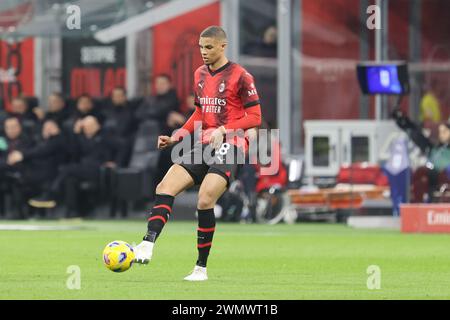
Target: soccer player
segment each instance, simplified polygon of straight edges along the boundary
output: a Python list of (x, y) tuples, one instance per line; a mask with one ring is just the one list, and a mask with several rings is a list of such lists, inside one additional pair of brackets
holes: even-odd
[[(193, 272), (183, 279), (190, 281), (208, 280), (206, 267), (215, 229), (215, 217), (213, 208), (219, 198), (226, 190), (235, 175), (239, 165), (235, 159), (242, 159), (248, 147), (245, 135), (230, 135), (230, 132), (258, 127), (261, 122), (260, 102), (254, 83), (253, 77), (239, 64), (229, 61), (225, 55), (225, 49), (227, 45), (227, 36), (223, 29), (217, 26), (210, 26), (200, 34), (199, 47), (204, 64), (195, 71), (194, 77), (196, 110), (184, 125), (182, 129), (171, 136), (158, 136), (158, 149), (165, 149), (196, 130), (195, 124), (201, 123), (200, 141), (194, 145), (190, 153), (182, 157), (181, 163), (172, 166), (157, 187), (155, 203), (148, 220), (148, 230), (142, 241), (135, 249), (137, 263), (147, 264), (151, 260), (154, 244), (171, 215), (174, 197), (186, 189), (194, 185), (200, 185), (197, 204), (198, 220), (197, 238), (198, 258)], [(201, 163), (189, 163), (200, 152)], [(234, 155), (234, 161), (223, 161), (229, 152)], [(203, 156), (208, 147), (210, 151)]]

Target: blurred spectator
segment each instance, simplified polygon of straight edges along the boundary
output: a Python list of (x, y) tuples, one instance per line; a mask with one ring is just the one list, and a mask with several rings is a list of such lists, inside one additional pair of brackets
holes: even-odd
[(435, 123), (439, 123), (441, 120), (441, 105), (437, 96), (435, 88), (436, 84), (435, 82), (431, 82), (426, 89), (426, 91), (422, 98), (420, 102), (420, 118), (419, 118), (422, 123), (428, 121)]
[[(143, 121), (150, 119), (158, 121), (161, 135), (170, 135), (174, 129), (178, 128), (184, 117), (178, 112), (180, 104), (175, 89), (173, 88), (170, 76), (166, 74), (161, 74), (155, 77), (155, 94), (145, 99), (136, 112), (136, 116), (139, 121)], [(172, 148), (168, 148), (161, 151), (158, 161), (158, 169), (159, 169), (153, 182), (155, 186), (160, 182), (172, 164), (171, 155)]]
[(60, 127), (66, 121), (70, 118), (71, 113), (69, 108), (66, 103), (62, 94), (56, 92), (49, 95), (48, 100), (48, 109), (44, 117), (44, 121), (48, 120), (52, 120), (56, 122)]
[[(193, 94), (189, 94), (186, 98), (186, 111), (181, 113), (181, 110), (171, 111), (168, 116), (165, 127), (165, 134), (171, 135), (174, 130), (181, 128), (188, 118), (191, 116), (195, 109), (195, 98)], [(160, 151), (160, 155), (158, 159), (157, 167), (160, 168), (156, 174), (154, 182), (155, 186), (160, 182), (169, 169), (173, 164), (171, 157), (172, 146)], [(191, 134), (191, 146), (193, 146), (195, 142)]]
[(60, 195), (60, 190), (64, 190), (65, 196), (65, 203), (67, 207), (67, 216), (71, 216), (78, 215), (80, 211), (78, 196), (81, 184), (87, 182), (98, 186), (100, 177), (100, 171), (101, 167), (115, 167), (117, 163), (121, 162), (120, 143), (112, 136), (108, 136), (101, 130), (101, 126), (97, 118), (93, 116), (87, 116), (79, 121), (77, 127), (79, 131), (74, 137), (74, 141), (71, 142), (69, 151), (72, 155), (73, 162), (62, 167), (57, 176), (53, 181), (48, 192), (30, 201), (35, 206), (51, 208), (56, 206), (56, 202)]
[(27, 102), (28, 108), (30, 110), (34, 113), (38, 120), (41, 121), (44, 119), (45, 115), (45, 111), (40, 107), (39, 106), (39, 100), (37, 97), (33, 96), (26, 96), (22, 95), (20, 96), (24, 97)]
[(438, 136), (439, 140), (439, 144), (434, 144), (426, 137), (423, 134), (420, 127), (414, 123), (405, 115), (399, 110), (397, 110), (392, 114), (397, 124), (402, 130), (406, 131), (415, 144), (420, 148), (422, 152), (428, 156), (428, 160), (436, 170), (441, 171), (450, 166), (450, 123), (441, 123), (439, 126), (439, 132)]
[(430, 160), (438, 171), (446, 170), (450, 170), (450, 124), (448, 121), (447, 123), (443, 123), (439, 125), (439, 144), (434, 146), (428, 146), (431, 148), (430, 155)]
[[(14, 191), (20, 189), (21, 180), (24, 172), (24, 168), (23, 165), (14, 163), (8, 158), (16, 151), (24, 152), (25, 151), (32, 147), (32, 143), (23, 132), (21, 123), (17, 117), (9, 116), (4, 122), (5, 135), (0, 137), (0, 181), (2, 184), (2, 189), (10, 193), (14, 193), (15, 200), (14, 202), (18, 205), (22, 199), (18, 199), (19, 194)], [(21, 214), (21, 205), (19, 208), (19, 214)]]
[(244, 53), (250, 55), (262, 57), (277, 57), (277, 30), (275, 26), (271, 25), (272, 26), (267, 27), (264, 32), (261, 40), (255, 43), (251, 43), (247, 45), (244, 49)]
[(394, 119), (399, 127), (406, 132), (413, 141), (428, 158), (426, 169), (429, 181), (429, 192), (430, 196), (429, 199), (431, 199), (433, 193), (437, 187), (438, 177), (441, 172), (450, 172), (450, 123), (448, 122), (440, 124), (438, 129), (439, 131), (438, 136), (439, 144), (433, 144), (430, 139), (424, 136), (419, 126), (415, 124), (399, 110), (395, 110), (393, 114)]
[[(23, 191), (27, 198), (41, 194), (48, 191), (51, 182), (56, 177), (59, 166), (63, 164), (66, 159), (66, 141), (56, 121), (50, 120), (46, 120), (42, 127), (41, 138), (34, 147), (23, 150), (16, 150), (10, 153), (8, 158), (8, 162), (11, 166), (21, 162), (25, 168), (22, 179)], [(33, 206), (34, 203), (29, 204)]]
[(125, 89), (121, 87), (117, 87), (112, 90), (111, 95), (111, 103), (105, 111), (105, 120), (104, 127), (105, 129), (123, 137), (129, 137), (133, 136), (136, 130), (136, 120), (133, 114), (133, 111), (130, 106), (128, 102)]
[[(75, 113), (71, 117), (65, 124), (66, 129), (78, 128), (80, 125), (80, 120), (88, 116), (94, 116), (101, 123), (103, 123), (104, 117), (99, 108), (95, 105), (93, 99), (88, 95), (81, 95), (77, 100)], [(75, 131), (79, 131), (78, 129)]]
[(33, 123), (37, 123), (39, 119), (38, 117), (29, 107), (27, 99), (23, 97), (16, 97), (12, 99), (11, 104), (11, 110), (10, 115), (11, 115), (18, 118), (21, 122), (28, 121)]
[(184, 113), (180, 110), (170, 112), (168, 116), (166, 126), (172, 131), (182, 127), (186, 121), (192, 114), (195, 110), (195, 98), (194, 94), (190, 93), (186, 98), (185, 101), (185, 105), (186, 107)]
[(136, 112), (136, 118), (142, 121), (149, 119), (155, 120), (159, 122), (161, 129), (161, 135), (171, 135), (171, 130), (167, 123), (170, 112), (179, 110), (179, 101), (175, 89), (173, 88), (170, 76), (165, 74), (162, 74), (155, 77), (155, 94), (145, 99), (141, 105), (138, 108)]
[(33, 136), (37, 129), (37, 125), (39, 124), (39, 119), (35, 112), (29, 108), (27, 99), (23, 97), (17, 97), (12, 99), (11, 104), (11, 111), (9, 114), (13, 116), (18, 118), (23, 128), (27, 135)]
[(21, 123), (17, 117), (11, 116), (4, 120), (4, 127), (5, 135), (0, 138), (0, 176), (3, 177), (7, 170), (11, 170), (14, 168), (14, 164), (8, 162), (8, 158), (10, 154), (14, 151), (24, 151), (32, 145), (31, 141), (27, 138), (23, 132)]
[(105, 115), (104, 130), (109, 133), (121, 138), (123, 142), (124, 163), (119, 165), (127, 165), (131, 154), (134, 142), (134, 139), (137, 127), (137, 122), (132, 109), (127, 99), (126, 90), (121, 87), (117, 87), (112, 90), (110, 104), (105, 111)]
[(185, 118), (188, 119), (192, 114), (195, 110), (196, 107), (195, 102), (195, 95), (192, 93), (186, 97), (185, 103), (186, 105), (186, 110), (184, 113)]

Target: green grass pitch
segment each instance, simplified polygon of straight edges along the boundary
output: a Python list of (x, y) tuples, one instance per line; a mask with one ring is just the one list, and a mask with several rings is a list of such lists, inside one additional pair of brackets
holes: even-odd
[[(85, 227), (81, 230), (61, 231), (0, 231), (1, 262), (0, 267), (0, 299), (255, 299), (259, 300), (270, 299), (450, 299), (450, 235), (402, 234), (396, 231), (356, 230), (343, 225), (324, 224), (260, 225), (218, 224), (208, 265), (208, 282), (190, 283), (182, 280), (193, 268), (196, 257), (196, 223), (171, 221), (166, 227), (155, 248), (152, 260), (148, 266), (135, 265), (125, 273), (113, 273), (103, 266), (101, 254), (105, 245), (112, 240), (123, 240), (131, 243), (140, 241), (146, 226), (146, 221), (55, 221), (23, 222), (23, 224), (58, 225), (73, 225)], [(381, 289), (372, 290), (367, 289), (368, 265), (378, 265), (381, 271)], [(66, 269), (72, 265), (79, 266), (81, 271), (81, 289), (70, 290), (65, 286), (69, 276)], [(1, 221), (1, 224), (18, 223)]]

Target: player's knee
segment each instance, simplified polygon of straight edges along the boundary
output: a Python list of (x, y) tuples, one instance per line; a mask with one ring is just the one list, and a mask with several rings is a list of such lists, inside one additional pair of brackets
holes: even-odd
[(213, 208), (215, 204), (216, 200), (212, 194), (211, 192), (205, 191), (204, 192), (200, 192), (199, 195), (197, 206), (198, 209), (206, 209)]

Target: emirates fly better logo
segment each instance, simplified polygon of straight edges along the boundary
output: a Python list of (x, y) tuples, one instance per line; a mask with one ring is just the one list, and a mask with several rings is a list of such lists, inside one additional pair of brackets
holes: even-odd
[(222, 107), (226, 106), (227, 103), (225, 98), (209, 97), (202, 97), (199, 99), (202, 106), (202, 108), (203, 112), (210, 113), (220, 113), (222, 109)]

